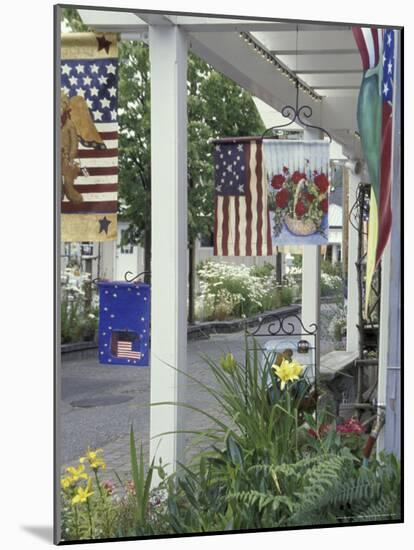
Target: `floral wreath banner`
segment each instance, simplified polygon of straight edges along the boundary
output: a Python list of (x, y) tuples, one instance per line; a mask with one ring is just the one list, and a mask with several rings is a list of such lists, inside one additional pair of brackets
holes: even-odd
[(263, 145), (268, 185), (268, 199), (269, 215), (273, 247), (287, 245), (326, 245), (328, 241), (329, 180), (329, 142), (321, 141), (264, 140)]

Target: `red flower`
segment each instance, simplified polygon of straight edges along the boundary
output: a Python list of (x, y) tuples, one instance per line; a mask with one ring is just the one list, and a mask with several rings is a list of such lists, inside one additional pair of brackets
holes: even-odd
[(315, 196), (312, 194), (308, 192), (306, 192), (305, 195), (306, 200), (311, 203), (315, 200)]
[(336, 430), (337, 432), (342, 433), (353, 433), (359, 435), (360, 435), (364, 433), (364, 429), (361, 423), (357, 420), (353, 418), (351, 418), (342, 424), (338, 425), (337, 424)]
[(328, 190), (329, 186), (329, 182), (325, 175), (323, 173), (321, 174), (316, 176), (314, 179), (315, 184), (318, 188), (320, 193), (324, 193)]
[(281, 189), (285, 181), (285, 177), (283, 175), (279, 174), (272, 177), (271, 186), (275, 189)]
[(283, 166), (283, 171), (286, 175), (289, 171), (289, 168), (287, 166)]
[(301, 218), (308, 210), (308, 206), (304, 203), (300, 201), (299, 200), (296, 204), (295, 211), (297, 218)]
[(306, 175), (303, 173), (298, 172), (300, 171), (295, 171), (292, 176), (292, 181), (296, 184), (298, 184), (302, 179), (306, 179)]
[(279, 208), (284, 208), (287, 206), (290, 196), (289, 190), (285, 188), (283, 188), (277, 193), (276, 198), (276, 206)]
[(328, 213), (328, 199), (326, 198), (321, 201), (320, 202), (320, 207), (323, 213)]

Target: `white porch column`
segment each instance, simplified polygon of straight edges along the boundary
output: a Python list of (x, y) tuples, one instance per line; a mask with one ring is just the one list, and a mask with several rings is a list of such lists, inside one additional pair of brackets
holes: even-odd
[(320, 361), (320, 257), (321, 255), (320, 246), (303, 246), (302, 277), (302, 323), (307, 331), (314, 322), (318, 327), (317, 337), (316, 340), (315, 361), (318, 368)]
[[(181, 377), (174, 368), (186, 370), (187, 314), (187, 103), (187, 42), (184, 33), (175, 26), (149, 26), (151, 74), (151, 174), (152, 252), (151, 359), (151, 403), (179, 401), (182, 387), (180, 382)], [(163, 464), (168, 464), (168, 472), (174, 471), (181, 454), (181, 438), (176, 435), (169, 435), (153, 438), (162, 433), (180, 429), (179, 414), (176, 407), (172, 405), (151, 406), (150, 421), (150, 460), (156, 455), (156, 465), (161, 457)]]
[(335, 244), (332, 245), (332, 265), (335, 265), (338, 261), (338, 251), (339, 245), (335, 243)]
[[(318, 327), (315, 354), (315, 362), (318, 370), (320, 363), (320, 286), (321, 271), (320, 264), (321, 250), (320, 246), (309, 245), (303, 246), (302, 277), (302, 312), (301, 316), (303, 325), (307, 330), (314, 322)], [(304, 128), (304, 140), (322, 139), (321, 132), (318, 130)]]
[(353, 168), (346, 168), (348, 171), (348, 188), (349, 192), (348, 209), (348, 259), (347, 282), (347, 327), (346, 348), (348, 352), (356, 352), (359, 348), (359, 332), (357, 327), (359, 316), (359, 305), (358, 274), (356, 265), (358, 254), (358, 230), (349, 222), (349, 214), (357, 198), (357, 189), (360, 178), (355, 173)]

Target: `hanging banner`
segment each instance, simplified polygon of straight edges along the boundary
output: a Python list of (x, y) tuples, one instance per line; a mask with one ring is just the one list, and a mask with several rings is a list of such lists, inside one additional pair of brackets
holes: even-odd
[(135, 283), (102, 281), (98, 283), (99, 289), (99, 327), (98, 346), (100, 363), (106, 365), (149, 366), (150, 302), (150, 285), (143, 283)]
[(262, 138), (249, 140), (233, 140), (229, 142), (216, 143), (214, 152), (215, 180), (214, 239), (214, 256), (264, 256), (272, 254), (272, 245), (269, 218), (267, 184), (263, 153)]
[(263, 147), (265, 160), (270, 218), (269, 222), (273, 247), (287, 245), (326, 245), (328, 241), (328, 227), (329, 192), (330, 184), (328, 179), (329, 169), (329, 142), (319, 140), (311, 141), (302, 141), (263, 139)]
[(115, 34), (72, 33), (62, 34), (61, 51), (61, 240), (66, 242), (115, 240), (117, 236), (118, 138), (117, 107), (117, 84), (118, 62), (117, 39)]

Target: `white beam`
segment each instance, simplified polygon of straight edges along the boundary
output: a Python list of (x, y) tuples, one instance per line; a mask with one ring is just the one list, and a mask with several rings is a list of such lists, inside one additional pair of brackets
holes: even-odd
[(358, 274), (356, 264), (358, 256), (358, 247), (359, 243), (357, 230), (354, 226), (349, 219), (349, 215), (357, 198), (357, 189), (360, 179), (355, 173), (352, 168), (345, 168), (348, 172), (348, 258), (347, 281), (347, 329), (346, 348), (348, 352), (354, 352), (359, 350), (359, 332), (357, 327), (359, 316), (359, 302), (358, 279)]
[[(187, 42), (185, 34), (176, 26), (149, 26), (151, 74), (151, 165), (152, 259), (151, 263), (152, 279), (152, 305), (151, 309), (152, 331), (151, 356), (151, 403), (166, 402), (176, 402), (182, 399), (181, 392), (183, 388), (181, 377), (175, 369), (186, 370), (186, 345), (187, 227)], [(174, 471), (182, 453), (182, 438), (176, 434), (157, 437), (161, 433), (175, 431), (180, 428), (180, 417), (177, 407), (172, 405), (151, 406), (150, 427), (150, 459), (161, 457), (169, 472)]]

